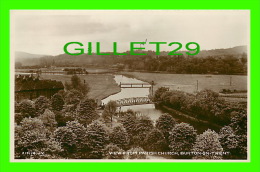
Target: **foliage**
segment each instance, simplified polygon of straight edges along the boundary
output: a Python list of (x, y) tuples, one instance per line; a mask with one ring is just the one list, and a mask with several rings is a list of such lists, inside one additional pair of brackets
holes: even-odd
[(92, 122), (92, 121), (97, 119), (99, 117), (96, 112), (95, 110), (96, 106), (96, 104), (94, 100), (92, 99), (86, 99), (82, 101), (79, 105), (77, 111), (76, 118), (79, 122), (85, 126), (86, 126)]
[(149, 151), (153, 151), (158, 152), (167, 151), (167, 145), (166, 140), (162, 132), (159, 130), (155, 128), (156, 129), (151, 130), (146, 136), (145, 141), (144, 139), (145, 144), (145, 148)]
[(68, 123), (67, 121), (66, 127), (72, 131), (76, 136), (75, 142), (76, 141), (75, 145), (76, 147), (76, 151), (74, 155), (72, 155), (76, 158), (87, 158), (88, 154), (87, 156), (88, 144), (88, 140), (86, 140), (86, 128), (81, 124), (77, 121), (69, 121)]
[(87, 95), (90, 89), (89, 85), (86, 83), (82, 83), (80, 77), (76, 76), (78, 75), (73, 75), (71, 78), (71, 83), (65, 82), (65, 86), (66, 90), (70, 90), (74, 89), (79, 91), (85, 96)]
[(247, 135), (247, 116), (246, 112), (232, 112), (231, 117), (231, 123), (230, 125), (233, 129), (235, 133), (235, 134), (240, 135)]
[(125, 149), (127, 148), (129, 143), (129, 139), (128, 134), (125, 129), (122, 125), (121, 125), (114, 127), (111, 134), (110, 135), (110, 142), (116, 145), (120, 148)]
[[(195, 129), (190, 125), (186, 123), (181, 123), (175, 125), (170, 134), (169, 138), (170, 146), (169, 144), (170, 149), (174, 152), (191, 152), (193, 146), (196, 140), (196, 138), (197, 134)], [(188, 158), (191, 156), (181, 156), (184, 158)]]
[(54, 131), (56, 129), (57, 123), (55, 119), (55, 114), (51, 111), (49, 109), (45, 109), (44, 113), (39, 116), (39, 120), (40, 118), (46, 128), (50, 130), (50, 131)]
[(238, 141), (237, 137), (234, 133), (234, 132), (230, 126), (226, 126), (222, 128), (221, 129), (219, 133), (219, 140), (224, 151), (230, 153), (227, 155), (222, 156), (229, 159), (234, 159), (234, 156), (238, 154)]
[(29, 118), (31, 117), (27, 118), (24, 118), (19, 125), (15, 127), (15, 157), (18, 158), (29, 158), (38, 159), (53, 158), (57, 158), (61, 156), (62, 149), (58, 142), (56, 142), (49, 137), (50, 135), (49, 131), (45, 129), (45, 127), (43, 123), (40, 119), (34, 118)]
[(104, 157), (104, 150), (109, 141), (109, 135), (107, 130), (105, 126), (102, 124), (96, 121), (93, 121), (87, 128), (86, 139), (88, 142), (89, 153), (88, 158), (93, 159), (100, 159)]
[(65, 126), (63, 127), (58, 127), (54, 132), (54, 137), (57, 142), (59, 142), (64, 150), (64, 154), (63, 156), (68, 158), (72, 158), (74, 153), (76, 153), (77, 149), (76, 147), (77, 141), (77, 136), (74, 132), (73, 134), (73, 130)]
[(176, 123), (175, 119), (170, 115), (166, 113), (162, 115), (161, 115), (156, 122), (156, 126), (155, 124), (156, 128), (158, 128), (163, 133), (166, 140), (168, 141), (169, 133), (175, 125)]
[(163, 100), (162, 98), (161, 100), (161, 95), (169, 90), (169, 89), (165, 87), (161, 87), (157, 89), (154, 94), (153, 101), (158, 102), (164, 101)]
[(26, 99), (22, 101), (21, 102), (19, 105), (20, 112), (23, 117), (23, 118), (28, 117), (33, 117), (37, 116), (36, 113), (35, 106), (34, 102), (27, 99)]
[(147, 134), (154, 128), (153, 123), (153, 122), (149, 117), (145, 116), (142, 116), (138, 118), (137, 119), (134, 129), (133, 140), (134, 145), (140, 146), (144, 146), (145, 143), (144, 142), (145, 139)]
[(106, 105), (104, 110), (102, 114), (102, 116), (104, 119), (106, 123), (110, 123), (112, 128), (113, 116), (115, 116), (117, 108), (117, 103), (114, 101), (109, 101)]
[(128, 157), (126, 158), (131, 159), (147, 159), (147, 155), (145, 153), (144, 155), (144, 150), (140, 147), (133, 147), (135, 148), (130, 148), (132, 149), (128, 150)]
[(201, 134), (197, 136), (197, 138), (193, 147), (192, 152), (196, 152), (199, 154), (196, 154), (192, 157), (195, 159), (221, 159), (222, 157), (222, 155), (221, 154), (217, 154), (223, 151), (223, 149), (219, 141), (219, 136), (216, 132), (209, 129), (208, 130)]
[(74, 111), (75, 110), (77, 106), (84, 97), (82, 93), (80, 91), (73, 89), (68, 91), (67, 91), (65, 95), (65, 103), (68, 105), (74, 105), (69, 109), (72, 111)]
[(105, 159), (124, 159), (125, 155), (123, 154), (124, 150), (123, 150), (117, 146), (112, 144), (110, 144), (106, 146), (104, 150), (105, 154)]
[(76, 115), (75, 112), (58, 111), (57, 111), (55, 113), (55, 119), (57, 123), (57, 125), (58, 127), (63, 126), (65, 126), (68, 121), (72, 121), (74, 120)]
[(44, 96), (41, 96), (37, 98), (34, 103), (35, 105), (35, 110), (37, 111), (38, 115), (39, 115), (45, 112), (46, 109), (50, 108), (50, 103), (49, 99)]
[(54, 94), (51, 98), (51, 106), (53, 110), (57, 111), (61, 111), (63, 108), (64, 103), (65, 103), (62, 96), (59, 94), (58, 93)]
[(195, 95), (186, 93), (179, 91), (168, 91), (164, 88), (159, 88), (156, 92), (154, 99), (159, 105), (163, 105), (183, 112), (186, 114), (198, 119), (206, 120), (220, 125), (228, 125), (231, 120), (231, 116), (232, 112), (244, 112), (246, 108), (240, 105), (230, 102), (228, 102), (221, 98), (217, 93), (210, 90), (203, 90), (199, 92)]
[(135, 130), (136, 123), (137, 119), (135, 115), (132, 113), (127, 113), (121, 117), (120, 120), (120, 121), (123, 125), (123, 126), (126, 130), (128, 134), (130, 140), (130, 144), (134, 143), (133, 142), (133, 138)]

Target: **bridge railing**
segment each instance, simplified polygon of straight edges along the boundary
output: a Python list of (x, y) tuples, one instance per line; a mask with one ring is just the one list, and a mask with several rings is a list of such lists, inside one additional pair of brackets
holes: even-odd
[(148, 83), (123, 83), (119, 82), (121, 83), (119, 84), (121, 88), (149, 88), (152, 86)]

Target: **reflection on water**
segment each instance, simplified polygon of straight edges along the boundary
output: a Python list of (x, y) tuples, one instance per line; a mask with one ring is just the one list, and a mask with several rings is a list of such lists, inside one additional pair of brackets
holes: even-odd
[(121, 107), (121, 111), (128, 111), (126, 110), (130, 109), (134, 111), (143, 115), (147, 115), (148, 116), (154, 121), (155, 121), (164, 113), (161, 110), (155, 109), (155, 105), (153, 104), (143, 104), (145, 105), (141, 105), (125, 106)]

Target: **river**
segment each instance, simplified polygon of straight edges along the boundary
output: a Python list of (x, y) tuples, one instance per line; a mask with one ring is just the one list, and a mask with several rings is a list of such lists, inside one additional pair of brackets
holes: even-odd
[[(102, 103), (106, 104), (107, 103), (111, 100), (117, 100), (126, 98), (137, 97), (148, 97), (150, 91), (149, 88), (121, 88), (121, 91), (118, 93), (110, 96), (102, 100)], [(123, 106), (121, 107), (121, 111), (126, 111), (130, 109), (140, 114), (149, 116), (152, 119), (155, 125), (156, 120), (163, 114), (167, 112), (166, 111), (161, 109), (156, 109), (154, 104), (143, 104), (145, 105), (141, 105)], [(218, 133), (218, 128), (211, 126), (211, 125), (198, 122), (192, 120), (187, 118), (178, 116), (178, 117), (173, 114), (169, 113), (169, 114), (173, 116), (178, 123), (179, 123), (183, 122), (188, 123), (194, 127), (196, 129), (199, 134), (203, 132), (209, 128), (217, 131)], [(132, 78), (126, 77), (122, 75), (115, 75), (114, 79), (118, 85), (121, 83), (146, 83), (142, 81), (134, 78)]]

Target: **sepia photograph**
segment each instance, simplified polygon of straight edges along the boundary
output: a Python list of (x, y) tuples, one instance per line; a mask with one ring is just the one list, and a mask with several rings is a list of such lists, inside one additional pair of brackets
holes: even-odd
[(10, 104), (11, 108), (10, 125), (11, 158), (13, 162), (176, 162), (250, 162), (250, 156), (250, 96), (250, 65), (250, 10), (245, 10), (10, 10), (11, 95)]

